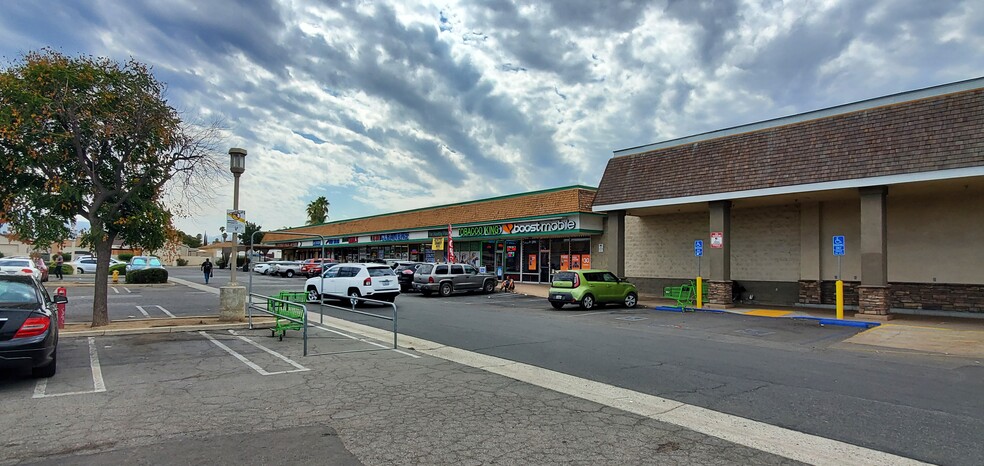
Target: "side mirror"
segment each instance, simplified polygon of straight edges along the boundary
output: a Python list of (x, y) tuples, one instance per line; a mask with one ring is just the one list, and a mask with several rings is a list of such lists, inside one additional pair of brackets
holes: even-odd
[(61, 304), (69, 302), (68, 301), (67, 296), (61, 295), (55, 295), (53, 298), (53, 302), (57, 304)]

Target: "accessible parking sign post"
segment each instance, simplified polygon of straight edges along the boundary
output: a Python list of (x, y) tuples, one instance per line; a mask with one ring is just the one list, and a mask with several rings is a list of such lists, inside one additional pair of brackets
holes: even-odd
[(697, 266), (696, 289), (696, 308), (702, 308), (702, 288), (701, 265), (701, 258), (703, 254), (703, 249), (704, 245), (703, 240), (695, 240), (694, 245), (694, 253), (697, 258)]
[(838, 260), (838, 270), (837, 279), (835, 283), (836, 305), (836, 318), (841, 321), (844, 317), (844, 298), (842, 274), (842, 270), (841, 266), (842, 258), (846, 252), (846, 246), (845, 237), (842, 235), (838, 235), (832, 237), (832, 244), (833, 254)]

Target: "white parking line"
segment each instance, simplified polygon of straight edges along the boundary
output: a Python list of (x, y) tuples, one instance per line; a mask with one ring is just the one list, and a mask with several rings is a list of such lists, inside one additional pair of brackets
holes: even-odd
[(174, 315), (166, 309), (159, 305), (156, 305), (157, 309), (158, 308), (167, 315), (172, 318), (175, 318), (175, 315)]
[[(383, 345), (379, 343), (362, 338), (357, 337), (349, 335), (345, 333), (334, 330), (330, 328), (324, 327), (317, 324), (312, 324), (312, 326), (318, 329), (326, 331), (340, 335), (350, 339), (370, 344), (377, 346), (381, 348), (389, 348), (389, 346)], [(414, 358), (421, 358), (421, 356), (405, 352), (397, 349), (393, 349), (393, 351)]]
[(32, 398), (44, 398), (106, 392), (106, 388), (102, 374), (94, 337), (88, 337), (90, 364), (94, 387), (92, 391), (85, 391), (51, 394), (45, 394), (48, 379), (41, 379), (37, 382), (35, 390)]
[(125, 287), (122, 288), (128, 293), (132, 293), (132, 292), (129, 288)]
[(229, 332), (244, 341), (270, 354), (275, 356), (297, 368), (302, 371), (306, 371), (310, 369), (308, 369), (298, 363), (275, 351), (265, 347), (255, 342), (244, 336), (236, 335), (235, 331), (230, 329)]
[(220, 348), (224, 350), (263, 376), (307, 371), (310, 369), (303, 367), (274, 351), (263, 347), (255, 342), (249, 341), (249, 343), (259, 347), (265, 351), (279, 357), (300, 369), (286, 371), (268, 372), (242, 355), (233, 350), (204, 331), (198, 333), (203, 336)]
[(119, 294), (119, 291), (117, 287), (111, 287), (111, 288), (115, 294)]
[(149, 313), (141, 306), (137, 305), (136, 308), (146, 317), (150, 317)]

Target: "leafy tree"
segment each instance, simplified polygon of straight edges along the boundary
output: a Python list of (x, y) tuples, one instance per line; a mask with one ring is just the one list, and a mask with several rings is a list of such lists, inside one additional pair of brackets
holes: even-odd
[[(253, 233), (261, 231), (262, 227), (254, 223), (247, 221), (244, 229), (244, 233), (239, 237), (240, 243), (247, 246), (251, 246), (253, 244), (251, 240)], [(256, 237), (256, 243), (262, 243), (263, 233), (259, 233)]]
[(180, 237), (180, 241), (184, 244), (190, 248), (198, 248), (202, 246), (201, 239), (201, 234), (195, 235), (197, 236), (192, 236), (178, 229), (177, 231)]
[(0, 217), (7, 219), (15, 233), (37, 244), (55, 244), (67, 238), (77, 215), (89, 220), (90, 228), (81, 238), (83, 244), (92, 248), (98, 257), (93, 304), (92, 326), (108, 325), (107, 281), (112, 242), (120, 238), (127, 244), (152, 250), (162, 247), (172, 231), (172, 213), (164, 201), (178, 197), (174, 205), (185, 205), (201, 196), (209, 197), (208, 182), (222, 175), (220, 154), (215, 149), (219, 128), (215, 125), (203, 127), (186, 124), (164, 98), (165, 85), (156, 80), (147, 66), (132, 59), (122, 63), (105, 58), (72, 57), (48, 49), (32, 52), (0, 69)]
[(309, 203), (306, 210), (308, 217), (308, 225), (324, 223), (327, 221), (330, 204), (324, 196), (322, 196)]
[(228, 234), (225, 230), (225, 226), (219, 228), (219, 229), (221, 233), (222, 239), (223, 242), (227, 241), (228, 235)]

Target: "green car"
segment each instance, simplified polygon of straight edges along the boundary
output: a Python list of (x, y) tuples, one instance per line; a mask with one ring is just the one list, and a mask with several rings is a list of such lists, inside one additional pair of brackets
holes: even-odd
[(621, 279), (611, 272), (604, 270), (573, 270), (560, 272), (555, 274), (549, 290), (548, 299), (554, 308), (559, 309), (566, 304), (579, 304), (582, 309), (593, 309), (597, 304), (610, 303), (619, 303), (628, 308), (636, 307), (638, 296), (635, 285)]

